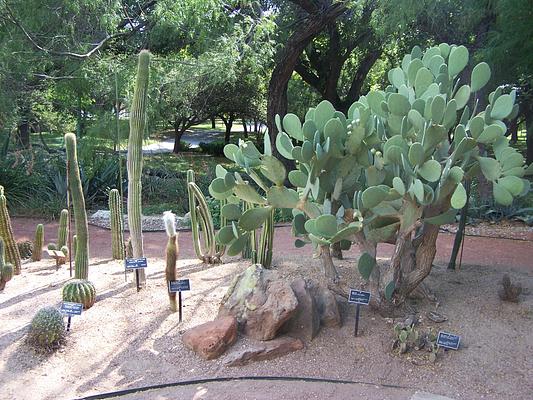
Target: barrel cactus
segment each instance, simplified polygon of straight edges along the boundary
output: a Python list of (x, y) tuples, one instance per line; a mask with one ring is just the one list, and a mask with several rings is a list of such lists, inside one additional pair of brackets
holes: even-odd
[(65, 341), (66, 332), (63, 315), (61, 313), (56, 307), (46, 307), (39, 310), (32, 320), (30, 326), (26, 339), (27, 343), (39, 350), (47, 352), (58, 349)]
[[(237, 216), (231, 227), (219, 233), (219, 239), (230, 245), (242, 245), (244, 235), (265, 220), (272, 208), (289, 208), (293, 210), (293, 231), (297, 237), (296, 246), (311, 243), (321, 249), (327, 276), (336, 282), (337, 276), (328, 254), (331, 243), (339, 242), (342, 249), (356, 243), (362, 251), (357, 267), (373, 293), (370, 304), (386, 313), (404, 301), (430, 273), (435, 254), (439, 226), (454, 220), (457, 213), (466, 203), (467, 199), (463, 183), (481, 173), (492, 183), (495, 202), (509, 206), (514, 198), (526, 194), (531, 186), (523, 176), (533, 174), (533, 166), (526, 167), (522, 155), (508, 144), (505, 121), (516, 117), (515, 91), (498, 88), (489, 95), (487, 106), (481, 109), (479, 99), (480, 91), (490, 80), (490, 67), (482, 61), (473, 68), (468, 79), (459, 76), (470, 60), (466, 47), (443, 44), (424, 50), (417, 46), (387, 75), (390, 83), (384, 90), (372, 90), (353, 104), (345, 114), (335, 109), (331, 103), (324, 101), (308, 111), (303, 122), (293, 113), (275, 119), (279, 132), (274, 143), (282, 157), (296, 161), (296, 169), (289, 171), (272, 154), (270, 139), (266, 134), (264, 155), (250, 142), (226, 145), (224, 154), (245, 171), (256, 185), (250, 185), (238, 174), (231, 174), (217, 167), (217, 177), (210, 186), (210, 192), (217, 198), (233, 195), (255, 204), (256, 208)], [(376, 262), (377, 243), (395, 243), (395, 250), (389, 264)], [(286, 177), (295, 189), (284, 187)]]
[(14, 266), (14, 272), (17, 276), (21, 271), (21, 259), (14, 235), (12, 227), (11, 221), (7, 207), (7, 200), (4, 191), (4, 187), (0, 185), (0, 237), (3, 238), (5, 246), (5, 253), (6, 261), (10, 263)]
[(44, 228), (43, 224), (38, 224), (36, 230), (35, 237), (33, 245), (32, 261), (40, 261), (42, 257), (42, 251), (44, 240)]
[(6, 285), (6, 283), (12, 279), (14, 272), (14, 268), (12, 264), (6, 263), (5, 258), (5, 244), (2, 238), (0, 236), (0, 291), (4, 289)]
[(21, 259), (25, 260), (31, 258), (33, 253), (33, 242), (32, 242), (28, 240), (23, 240), (25, 241), (19, 241), (18, 240), (17, 245)]
[[(130, 114), (130, 132), (128, 142), (127, 162), (128, 182), (128, 196), (127, 200), (128, 222), (130, 233), (130, 237), (133, 250), (133, 257), (138, 258), (143, 257), (142, 217), (142, 188), (141, 177), (143, 165), (142, 146), (143, 138), (146, 122), (146, 111), (149, 76), (150, 53), (144, 50), (139, 53), (136, 81)], [(144, 268), (137, 271), (140, 285), (144, 287), (146, 279)]]
[(96, 300), (96, 291), (95, 287), (92, 282), (82, 279), (73, 279), (65, 284), (62, 289), (62, 297), (63, 301), (70, 302), (79, 303), (83, 304), (83, 309), (88, 309), (93, 306)]

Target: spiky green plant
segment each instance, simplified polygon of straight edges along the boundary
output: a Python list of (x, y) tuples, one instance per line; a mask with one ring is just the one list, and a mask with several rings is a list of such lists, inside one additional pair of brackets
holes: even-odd
[(67, 244), (68, 230), (68, 225), (69, 213), (67, 209), (63, 209), (60, 214), (59, 224), (58, 231), (57, 248), (61, 248)]
[(72, 132), (65, 135), (65, 143), (67, 159), (67, 164), (68, 176), (72, 201), (77, 241), (75, 259), (75, 279), (88, 279), (89, 258), (88, 239), (88, 225), (82, 186), (77, 158), (76, 137)]
[[(176, 231), (176, 220), (175, 215), (170, 211), (168, 211), (163, 214), (163, 218), (168, 239), (166, 250), (166, 267), (165, 271), (167, 291), (169, 288), (169, 282), (177, 279), (177, 271), (176, 269), (179, 252), (178, 239), (178, 235)], [(168, 292), (170, 307), (173, 312), (177, 311), (176, 294), (169, 291)]]
[(114, 259), (123, 260), (125, 256), (124, 238), (123, 234), (124, 228), (123, 224), (122, 203), (120, 193), (116, 188), (109, 191), (109, 203), (112, 240), (112, 255)]
[(62, 291), (62, 297), (63, 301), (70, 302), (79, 303), (83, 304), (83, 309), (88, 309), (93, 306), (96, 300), (96, 291), (95, 287), (93, 283), (87, 280), (83, 279), (73, 279), (68, 282), (63, 286)]
[(40, 261), (42, 257), (42, 250), (44, 242), (44, 225), (42, 224), (38, 224), (36, 228), (35, 238), (34, 241), (33, 246), (32, 261)]
[[(330, 245), (338, 241), (344, 249), (354, 241), (363, 251), (358, 263), (359, 271), (373, 293), (371, 304), (386, 313), (405, 301), (430, 272), (435, 255), (439, 225), (451, 222), (467, 200), (463, 182), (481, 173), (492, 183), (495, 201), (506, 206), (529, 190), (529, 182), (522, 176), (533, 173), (533, 166), (525, 167), (523, 156), (509, 145), (504, 121), (516, 117), (515, 91), (506, 92), (500, 87), (490, 94), (487, 107), (482, 111), (476, 98), (491, 76), (490, 67), (484, 61), (473, 68), (468, 82), (457, 77), (469, 62), (468, 50), (463, 46), (452, 46), (443, 43), (423, 51), (417, 46), (403, 58), (402, 65), (388, 72), (390, 84), (383, 90), (372, 90), (352, 105), (346, 115), (324, 101), (308, 111), (303, 122), (294, 114), (276, 118), (277, 129), (276, 148), (283, 157), (296, 161), (297, 169), (287, 173), (283, 164), (272, 156), (269, 137), (265, 135), (265, 151), (262, 155), (250, 141), (227, 145), (224, 150), (225, 156), (244, 169), (260, 190), (246, 183), (241, 176), (217, 169), (217, 178), (211, 183), (210, 191), (215, 198), (223, 198), (233, 194), (257, 207), (244, 213), (219, 235), (223, 243), (243, 245), (243, 237), (265, 219), (273, 208), (293, 208), (293, 231), (298, 236), (297, 247), (309, 242), (320, 248), (327, 276), (336, 281), (337, 275), (329, 254)], [(376, 263), (377, 243), (395, 243), (395, 250), (389, 264)], [(296, 190), (283, 186), (286, 176)], [(482, 153), (477, 144), (482, 144), (490, 153)]]
[(7, 207), (7, 200), (4, 194), (4, 190), (3, 186), (0, 186), (0, 237), (4, 239), (5, 247), (5, 253), (6, 261), (10, 263), (14, 266), (14, 272), (16, 276), (21, 273), (21, 259), (14, 235), (9, 214)]
[(17, 245), (21, 259), (25, 260), (30, 258), (32, 257), (33, 249), (33, 242), (28, 240), (25, 240), (21, 241), (17, 241)]
[[(128, 220), (131, 244), (133, 249), (133, 257), (138, 258), (143, 257), (142, 214), (142, 190), (141, 177), (143, 165), (142, 149), (142, 145), (146, 122), (146, 114), (147, 94), (149, 79), (150, 52), (143, 50), (139, 55), (136, 81), (130, 114), (130, 130), (128, 144), (127, 161), (128, 183), (128, 197), (127, 202)], [(138, 270), (140, 287), (144, 286), (146, 279), (144, 269)]]
[(38, 350), (48, 352), (58, 349), (65, 341), (66, 334), (63, 316), (57, 308), (53, 307), (44, 307), (38, 311), (32, 320), (30, 326), (26, 339), (27, 343), (34, 347)]
[(196, 255), (202, 262), (209, 263), (219, 263), (224, 252), (224, 247), (217, 249), (217, 244), (215, 238), (215, 230), (212, 217), (204, 195), (196, 184), (194, 178), (194, 172), (191, 170), (187, 170), (187, 183), (189, 202), (189, 210), (191, 218), (191, 223), (193, 242)]
[(6, 285), (6, 283), (12, 279), (14, 273), (14, 269), (12, 264), (5, 262), (5, 245), (4, 241), (0, 236), (0, 291), (4, 289)]

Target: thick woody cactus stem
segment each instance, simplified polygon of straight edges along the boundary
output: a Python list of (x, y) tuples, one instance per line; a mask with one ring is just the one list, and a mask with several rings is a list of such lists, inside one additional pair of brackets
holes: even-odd
[[(130, 112), (130, 130), (128, 144), (127, 162), (128, 182), (128, 196), (127, 203), (128, 219), (131, 243), (133, 250), (133, 257), (138, 258), (143, 257), (142, 216), (141, 191), (142, 193), (141, 175), (143, 166), (142, 149), (143, 136), (146, 123), (146, 113), (147, 93), (149, 78), (149, 74), (150, 52), (142, 50), (139, 55), (137, 75), (132, 104)], [(146, 279), (143, 268), (139, 272), (139, 283), (144, 286)]]
[[(169, 282), (177, 279), (177, 272), (176, 267), (179, 251), (177, 239), (178, 238), (175, 226), (175, 215), (170, 211), (166, 211), (163, 215), (168, 240), (166, 250), (166, 268), (165, 273), (166, 277), (167, 291), (169, 288)], [(170, 307), (173, 312), (177, 311), (176, 294), (168, 291)]]
[(75, 279), (88, 279), (88, 268), (89, 264), (88, 259), (88, 225), (82, 186), (77, 158), (76, 141), (76, 136), (72, 133), (65, 134), (65, 141), (69, 184), (72, 201), (77, 239), (75, 259)]
[(66, 245), (67, 244), (68, 224), (69, 213), (67, 209), (63, 209), (60, 214), (59, 224), (58, 231), (58, 236), (57, 247), (60, 248)]
[(125, 258), (125, 252), (123, 232), (123, 219), (121, 199), (120, 193), (116, 188), (109, 191), (109, 205), (111, 220), (112, 244), (112, 255), (114, 259), (121, 260)]
[(14, 265), (14, 273), (17, 275), (21, 273), (21, 259), (20, 255), (13, 232), (10, 218), (7, 207), (7, 200), (4, 194), (4, 190), (3, 186), (0, 186), (0, 237), (4, 239), (5, 247), (5, 253), (6, 261)]
[(32, 261), (40, 261), (42, 257), (42, 250), (44, 242), (44, 228), (43, 224), (38, 224), (36, 229), (34, 242), (33, 247), (34, 245), (32, 256)]

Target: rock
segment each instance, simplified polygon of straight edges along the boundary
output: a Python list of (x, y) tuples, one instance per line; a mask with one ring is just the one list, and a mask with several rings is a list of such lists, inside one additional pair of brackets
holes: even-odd
[(259, 340), (270, 340), (274, 338), (282, 325), (295, 314), (298, 303), (297, 299), (288, 283), (282, 280), (278, 279), (274, 271), (267, 270), (258, 264), (251, 266), (242, 273), (236, 277), (223, 299), (218, 313), (219, 317), (231, 315), (236, 318), (240, 328), (246, 335)]
[(231, 353), (225, 358), (224, 363), (228, 366), (242, 366), (254, 361), (269, 360), (304, 348), (304, 343), (299, 339), (287, 336), (283, 336), (267, 342), (255, 342), (245, 349), (235, 351)]
[(291, 336), (299, 338), (305, 341), (310, 341), (318, 334), (320, 327), (320, 315), (314, 298), (311, 294), (309, 288), (304, 279), (298, 278), (291, 283), (291, 287), (298, 301), (296, 312), (287, 322), (283, 328), (283, 331), (291, 335)]
[(213, 321), (202, 324), (188, 330), (183, 334), (182, 339), (183, 343), (190, 349), (194, 351), (204, 359), (208, 360), (216, 358), (223, 354), (227, 348), (235, 342), (237, 338), (237, 322), (234, 317), (228, 316), (222, 318), (218, 318)]
[(338, 328), (342, 326), (342, 321), (337, 300), (334, 293), (326, 287), (318, 284), (312, 284), (310, 288), (312, 296), (314, 297), (320, 317), (321, 324), (326, 327), (334, 327)]

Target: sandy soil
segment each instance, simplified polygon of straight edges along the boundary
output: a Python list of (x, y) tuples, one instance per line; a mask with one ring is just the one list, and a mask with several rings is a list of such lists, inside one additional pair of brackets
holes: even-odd
[[(378, 386), (362, 385), (348, 389), (345, 385), (244, 382), (228, 384), (214, 384), (141, 394), (129, 398), (296, 398), (406, 398), (416, 391), (421, 390), (461, 399), (530, 399), (533, 392), (533, 274), (531, 270), (465, 265), (459, 272), (449, 272), (437, 265), (427, 282), (440, 301), (439, 311), (450, 319), (439, 325), (424, 320), (421, 324), (460, 334), (464, 345), (460, 351), (442, 352), (436, 364), (421, 362), (421, 358), (395, 355), (390, 350), (393, 322), (363, 308), (361, 324), (362, 336), (353, 337), (354, 308), (342, 302), (344, 324), (341, 329), (325, 329), (303, 350), (276, 360), (255, 363), (242, 367), (226, 367), (223, 359), (205, 362), (182, 346), (180, 336), (185, 329), (212, 319), (216, 314), (219, 302), (235, 274), (247, 267), (247, 263), (234, 259), (224, 265), (208, 266), (191, 259), (179, 260), (180, 275), (191, 279), (192, 291), (185, 294), (184, 320), (180, 325), (177, 314), (169, 312), (163, 271), (164, 261), (149, 257), (148, 288), (137, 293), (129, 276), (126, 283), (122, 263), (93, 257), (89, 276), (98, 290), (97, 304), (79, 317), (74, 316), (66, 347), (48, 357), (36, 354), (23, 343), (24, 334), (32, 317), (38, 308), (48, 305), (59, 305), (61, 285), (69, 279), (68, 267), (56, 271), (52, 260), (24, 264), (22, 275), (14, 278), (0, 295), (0, 365), (1, 399), (66, 399), (122, 389), (197, 378), (239, 376), (304, 376), (370, 382)], [(289, 277), (300, 275), (320, 277), (319, 263), (311, 257), (278, 252), (274, 263), (281, 275)], [(528, 289), (519, 304), (502, 303), (496, 294), (504, 271)], [(344, 280), (356, 285), (353, 257), (337, 263)], [(422, 314), (435, 308), (434, 304), (422, 302), (413, 306)], [(379, 388), (380, 384), (401, 385), (404, 389)], [(93, 246), (93, 255), (99, 250)]]

